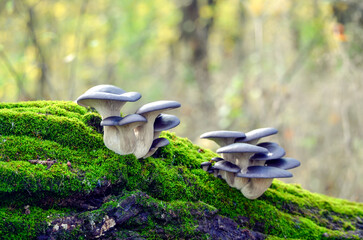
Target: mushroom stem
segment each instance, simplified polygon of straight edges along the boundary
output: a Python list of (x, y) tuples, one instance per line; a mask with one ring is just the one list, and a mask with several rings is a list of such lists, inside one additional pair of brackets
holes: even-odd
[(249, 199), (255, 199), (259, 197), (271, 186), (273, 179), (274, 178), (248, 178), (247, 184), (246, 184), (242, 187), (241, 191), (244, 196)]
[(117, 126), (104, 126), (104, 142), (107, 148), (121, 155), (125, 155), (134, 153), (136, 142), (136, 138), (133, 129), (128, 126), (119, 126), (115, 125)]
[(152, 112), (141, 114), (147, 119), (147, 123), (137, 127), (135, 130), (135, 134), (137, 139), (136, 144), (136, 148), (134, 154), (136, 158), (140, 158), (146, 155), (147, 154), (154, 139), (154, 122), (156, 118), (160, 113), (159, 111), (154, 111), (156, 112)]
[(101, 101), (98, 99), (84, 99), (82, 103), (83, 105), (87, 105), (92, 107), (96, 109), (96, 110), (102, 117), (102, 119), (104, 119), (111, 116), (120, 116), (120, 112), (122, 107), (124, 106), (126, 102), (113, 100), (105, 100)]

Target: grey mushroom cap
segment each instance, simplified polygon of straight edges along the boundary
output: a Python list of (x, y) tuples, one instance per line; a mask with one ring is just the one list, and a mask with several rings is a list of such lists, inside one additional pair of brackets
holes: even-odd
[(158, 111), (167, 109), (171, 109), (178, 108), (182, 105), (176, 101), (156, 101), (144, 105), (139, 108), (136, 112), (138, 114), (144, 114), (149, 112)]
[(227, 172), (236, 173), (241, 171), (241, 169), (236, 165), (230, 162), (226, 161), (220, 161), (216, 163), (215, 163), (213, 167), (213, 169), (222, 170)]
[(265, 148), (268, 150), (268, 153), (257, 153), (252, 156), (251, 156), (250, 160), (261, 160), (265, 161), (269, 160), (276, 159), (283, 157), (286, 154), (284, 149), (276, 143), (270, 142), (265, 142), (257, 145), (257, 146)]
[(76, 101), (79, 105), (88, 107), (87, 106), (89, 105), (83, 103), (83, 100), (107, 100), (111, 101), (128, 102), (134, 102), (140, 99), (141, 98), (141, 94), (137, 92), (128, 92), (120, 94), (117, 94), (105, 92), (86, 92), (86, 93), (80, 96)]
[(211, 162), (203, 162), (202, 161), (201, 166), (211, 166)]
[(249, 144), (245, 143), (234, 143), (217, 149), (217, 153), (268, 153), (268, 150), (265, 148)]
[(266, 166), (276, 167), (282, 169), (286, 170), (289, 169), (295, 168), (301, 165), (300, 161), (297, 160), (292, 158), (279, 158), (281, 159), (277, 159), (271, 160), (266, 162)]
[(158, 148), (166, 146), (170, 143), (168, 139), (164, 138), (158, 138), (154, 140), (153, 140), (152, 144), (150, 148), (150, 149), (154, 148)]
[(225, 138), (235, 138), (233, 139), (241, 138), (241, 139), (245, 138), (245, 133), (236, 131), (227, 131), (221, 130), (223, 131), (213, 131), (205, 133), (200, 136), (200, 138), (205, 139)]
[(144, 117), (138, 114), (131, 114), (124, 117), (120, 117), (114, 116), (108, 117), (101, 121), (100, 125), (103, 126), (120, 126), (136, 122), (147, 122), (147, 119)]
[(241, 173), (241, 172), (236, 175), (237, 177), (250, 178), (288, 178), (294, 176), (289, 172), (283, 169), (278, 168), (269, 166), (250, 166), (249, 168), (248, 166), (246, 173)]
[(180, 122), (179, 118), (173, 115), (167, 114), (161, 114), (155, 119), (154, 126), (154, 131), (159, 132), (171, 129), (179, 125), (180, 123)]
[(216, 162), (217, 162), (225, 160), (223, 158), (219, 157), (215, 157), (210, 160)]
[(269, 127), (270, 128), (262, 128), (256, 129), (246, 133), (246, 137), (244, 138), (240, 138), (236, 139), (236, 142), (248, 142), (265, 137), (276, 134), (278, 131), (277, 129)]
[(92, 87), (85, 92), (85, 93), (98, 92), (110, 93), (115, 94), (122, 94), (127, 92), (122, 89), (113, 85), (103, 84)]

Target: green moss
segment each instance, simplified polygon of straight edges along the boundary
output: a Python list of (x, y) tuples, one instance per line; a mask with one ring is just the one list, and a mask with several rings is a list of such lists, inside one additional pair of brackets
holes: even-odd
[[(192, 237), (197, 224), (191, 213), (194, 209), (202, 207), (209, 211), (218, 211), (220, 215), (234, 219), (244, 216), (250, 220), (243, 227), (260, 231), (269, 236), (269, 239), (289, 238), (294, 239), (333, 239), (340, 236), (346, 236), (348, 231), (355, 231), (356, 216), (363, 218), (363, 204), (329, 197), (309, 192), (294, 184), (288, 184), (275, 180), (269, 190), (260, 198), (252, 201), (247, 199), (237, 190), (228, 186), (223, 180), (216, 178), (200, 169), (200, 163), (218, 155), (207, 149), (202, 149), (184, 138), (180, 138), (169, 132), (162, 133), (162, 137), (168, 138), (171, 144), (157, 151), (157, 158), (137, 159), (133, 155), (123, 156), (117, 155), (104, 146), (101, 132), (99, 115), (72, 102), (40, 101), (36, 102), (8, 103), (0, 104), (0, 205), (3, 209), (0, 225), (0, 229), (6, 238), (13, 237), (16, 231), (20, 231), (20, 236), (35, 236), (45, 227), (36, 223), (47, 222), (46, 213), (50, 213), (49, 204), (38, 206), (42, 199), (52, 199), (56, 202), (61, 199), (79, 194), (86, 195), (100, 188), (111, 185), (113, 195), (126, 197), (128, 192), (142, 191), (152, 197), (141, 204), (154, 206), (156, 211), (175, 212), (183, 219), (178, 229), (169, 224), (162, 226), (158, 219), (150, 219), (145, 229), (139, 230), (138, 234), (157, 238), (158, 233), (152, 229), (161, 227), (164, 233), (174, 236), (187, 236)], [(107, 208), (116, 205), (121, 199), (116, 197), (92, 212), (84, 212), (90, 216), (101, 216)], [(58, 162), (49, 168), (43, 165), (28, 163), (33, 159), (44, 160), (55, 160)], [(22, 220), (18, 219), (25, 205), (30, 205), (34, 210)], [(11, 216), (4, 210), (12, 206), (17, 213)], [(26, 226), (32, 230), (26, 234), (19, 230)], [(120, 230), (120, 235), (134, 234), (124, 230)], [(135, 226), (141, 223), (139, 219), (134, 219)], [(70, 168), (66, 162), (72, 163)], [(15, 203), (10, 199), (17, 199)]]

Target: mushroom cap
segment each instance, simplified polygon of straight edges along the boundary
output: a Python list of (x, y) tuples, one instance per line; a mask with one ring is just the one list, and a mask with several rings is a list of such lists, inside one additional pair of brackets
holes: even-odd
[(245, 133), (236, 131), (226, 131), (222, 130), (220, 131), (215, 131), (207, 132), (201, 135), (200, 138), (212, 139), (217, 138), (245, 138)]
[(278, 131), (278, 130), (274, 128), (269, 127), (267, 128), (262, 128), (256, 129), (246, 133), (246, 137), (245, 138), (237, 139), (236, 142), (247, 142), (269, 136), (277, 133)]
[(224, 159), (219, 157), (215, 157), (210, 160), (216, 162), (223, 161)]
[(177, 126), (181, 123), (180, 122), (179, 118), (173, 115), (167, 114), (161, 114), (155, 119), (154, 126), (154, 131), (160, 132), (163, 131), (168, 130)]
[(257, 145), (257, 146), (265, 148), (268, 150), (268, 153), (257, 153), (252, 156), (251, 156), (250, 160), (263, 160), (263, 161), (281, 158), (282, 157), (285, 155), (285, 150), (280, 146), (276, 143), (270, 142), (265, 142)]
[(115, 94), (122, 94), (127, 92), (118, 87), (111, 85), (106, 84), (102, 84), (93, 87), (87, 90), (85, 93), (98, 92), (110, 93)]
[(270, 160), (266, 162), (266, 166), (276, 167), (282, 169), (286, 170), (289, 169), (295, 168), (301, 165), (300, 161), (297, 160), (292, 158), (281, 158), (279, 159)]
[(77, 104), (84, 106), (88, 106), (82, 100), (94, 99), (105, 100), (109, 100), (125, 102), (134, 102), (140, 99), (141, 98), (141, 94), (137, 92), (127, 92), (122, 89), (112, 85), (98, 85), (89, 89), (76, 100)]
[(236, 175), (237, 177), (250, 178), (286, 178), (294, 176), (289, 172), (283, 169), (278, 168), (274, 167), (266, 166), (251, 166), (247, 168), (247, 172), (245, 173), (241, 173), (241, 172)]
[(147, 119), (144, 117), (138, 114), (131, 114), (124, 117), (113, 116), (105, 118), (106, 119), (102, 120), (100, 125), (103, 126), (120, 126), (132, 123), (139, 122), (147, 122)]
[(265, 148), (257, 146), (251, 144), (243, 143), (234, 143), (217, 149), (217, 153), (268, 153), (268, 150)]
[(213, 169), (216, 169), (225, 171), (235, 173), (240, 172), (241, 170), (238, 166), (230, 162), (226, 161), (220, 161), (216, 163), (215, 163), (213, 167)]
[(181, 106), (181, 104), (176, 101), (167, 101), (163, 100), (165, 101), (157, 101), (146, 104), (140, 107), (136, 112), (137, 114), (141, 114), (148, 113), (150, 112), (163, 110), (177, 108)]
[(211, 166), (211, 162), (202, 162), (201, 164), (202, 168), (204, 166)]
[(158, 148), (163, 147), (169, 144), (170, 143), (168, 139), (164, 138), (158, 138), (154, 140), (153, 140), (152, 144), (150, 148), (150, 149), (154, 148)]

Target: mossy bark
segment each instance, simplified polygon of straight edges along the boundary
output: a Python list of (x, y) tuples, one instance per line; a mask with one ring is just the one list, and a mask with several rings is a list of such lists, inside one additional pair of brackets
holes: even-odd
[[(154, 157), (138, 160), (133, 155), (121, 156), (114, 153), (104, 146), (102, 138), (102, 129), (99, 125), (101, 118), (97, 113), (71, 102), (49, 101), (6, 103), (0, 105), (0, 239), (89, 239), (93, 238), (106, 239), (148, 239), (152, 238), (173, 239), (316, 239), (358, 239), (363, 237), (363, 204), (311, 193), (294, 184), (288, 184), (275, 180), (270, 188), (257, 200), (248, 200), (236, 189), (230, 187), (222, 180), (209, 175), (200, 168), (200, 164), (218, 155), (192, 144), (188, 139), (181, 138), (167, 132), (161, 135), (170, 141), (170, 145), (158, 150)], [(28, 160), (51, 161), (56, 162), (50, 166), (46, 164), (32, 164)]]

